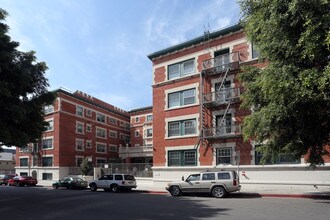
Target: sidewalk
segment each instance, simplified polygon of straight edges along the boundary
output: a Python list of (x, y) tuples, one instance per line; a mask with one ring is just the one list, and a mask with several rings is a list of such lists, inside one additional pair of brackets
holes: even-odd
[[(272, 197), (295, 198), (303, 198), (324, 199), (330, 199), (330, 186), (324, 186), (302, 185), (277, 185), (255, 184), (241, 184), (241, 190), (234, 196), (245, 197)], [(140, 191), (144, 191), (147, 193), (165, 194), (169, 193), (165, 190), (165, 187), (155, 187), (152, 183), (140, 182), (142, 183), (137, 182), (137, 186), (136, 190)]]

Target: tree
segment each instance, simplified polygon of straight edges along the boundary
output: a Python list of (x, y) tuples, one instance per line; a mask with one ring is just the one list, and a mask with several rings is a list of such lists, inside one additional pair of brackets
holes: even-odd
[(266, 0), (260, 1), (250, 0), (239, 1), (242, 11), (242, 24), (249, 40), (255, 44), (261, 54), (260, 58), (268, 63), (267, 67), (262, 69), (246, 67), (240, 77), (246, 92), (242, 95), (243, 107), (252, 109), (252, 114), (244, 119), (243, 133), (245, 140), (251, 138), (257, 142), (265, 144), (261, 149), (264, 161), (282, 153), (289, 153), (298, 159), (305, 154), (312, 166), (324, 164), (323, 156), (329, 153), (326, 147), (330, 141), (330, 69), (329, 65), (330, 55), (330, 22), (329, 3), (325, 0)]
[(8, 14), (6, 11), (0, 8), (0, 132), (0, 149), (2, 145), (22, 147), (31, 142), (35, 142), (41, 135), (48, 123), (45, 122), (43, 116), (43, 107), (52, 103), (55, 97), (53, 93), (47, 91), (48, 81), (44, 75), (47, 68), (45, 63), (36, 61), (35, 51), (23, 52), (16, 50), (20, 43), (12, 41), (8, 34), (7, 34), (9, 27), (3, 22)]
[(89, 161), (89, 160), (86, 156), (82, 162), (80, 166), (81, 171), (82, 175), (86, 176), (87, 175), (92, 171), (93, 167), (93, 165), (91, 161)]

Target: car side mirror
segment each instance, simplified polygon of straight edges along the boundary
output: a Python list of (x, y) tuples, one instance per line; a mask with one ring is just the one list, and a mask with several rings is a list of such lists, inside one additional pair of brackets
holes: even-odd
[(183, 175), (181, 179), (182, 179), (183, 182), (184, 180), (184, 176)]

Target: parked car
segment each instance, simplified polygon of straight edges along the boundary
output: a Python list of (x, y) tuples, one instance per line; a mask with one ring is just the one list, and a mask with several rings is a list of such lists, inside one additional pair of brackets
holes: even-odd
[(0, 185), (8, 185), (8, 180), (9, 180), (15, 177), (15, 174), (6, 174), (8, 175), (4, 175), (4, 177), (0, 179)]
[(76, 177), (65, 177), (60, 180), (52, 184), (52, 185), (54, 189), (58, 189), (60, 187), (64, 187), (68, 189), (84, 189), (88, 187), (88, 182), (80, 178)]
[(169, 191), (172, 196), (178, 196), (184, 193), (211, 193), (214, 197), (219, 198), (225, 197), (228, 193), (232, 192), (239, 191), (241, 187), (239, 183), (239, 177), (235, 171), (220, 171), (218, 172), (205, 172), (194, 174), (189, 175), (187, 179), (182, 178), (182, 181), (168, 183), (166, 190)]
[(117, 191), (124, 190), (130, 190), (137, 187), (135, 178), (131, 175), (123, 174), (109, 174), (103, 176), (97, 180), (94, 180), (89, 183), (89, 188), (90, 186), (91, 191), (95, 191), (99, 188), (104, 189), (104, 191), (119, 192)]
[(38, 183), (37, 179), (33, 178), (35, 177), (27, 176), (16, 176), (12, 178), (13, 182), (13, 184), (11, 181), (11, 185), (14, 184), (16, 186), (36, 186), (37, 182)]

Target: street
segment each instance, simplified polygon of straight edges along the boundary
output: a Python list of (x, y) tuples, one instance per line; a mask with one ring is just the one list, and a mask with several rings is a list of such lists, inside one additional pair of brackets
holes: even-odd
[(68, 190), (64, 189), (56, 190), (46, 187), (14, 187), (0, 186), (0, 219), (47, 219), (51, 220), (56, 219), (77, 219), (81, 220), (104, 219), (187, 219), (242, 219), (246, 220), (253, 219), (268, 219), (272, 220), (283, 219), (301, 220), (302, 219), (311, 220), (318, 219), (322, 220), (329, 219), (328, 209), (330, 200), (303, 199), (293, 198), (275, 198), (243, 197), (238, 194), (232, 194), (228, 198), (218, 199), (206, 195), (200, 196), (191, 195), (178, 197), (173, 197), (168, 194), (152, 194), (142, 193), (138, 191), (115, 193), (105, 192), (101, 190), (94, 192), (87, 190)]

